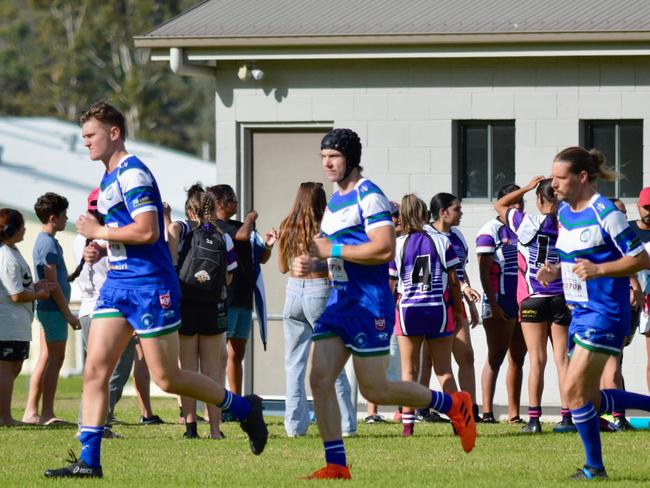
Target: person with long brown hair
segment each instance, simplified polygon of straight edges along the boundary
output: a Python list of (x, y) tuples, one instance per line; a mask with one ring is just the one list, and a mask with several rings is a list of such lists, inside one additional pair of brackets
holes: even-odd
[[(316, 261), (313, 271), (307, 274), (300, 274), (292, 269), (293, 261), (311, 259), (307, 253), (313, 239), (320, 231), (320, 225), (326, 206), (326, 196), (321, 183), (303, 182), (299, 188), (290, 213), (280, 224), (278, 243), (278, 262), (281, 273), (291, 273), (287, 283), (283, 319), (285, 342), (285, 370), (286, 376), (285, 429), (289, 437), (305, 436), (310, 422), (310, 418), (305, 386), (305, 376), (314, 324), (326, 306), (330, 291), (326, 261)], [(336, 387), (338, 402), (342, 412), (342, 435), (351, 435), (356, 432), (356, 412), (351, 399), (351, 388), (344, 369), (336, 380)]]

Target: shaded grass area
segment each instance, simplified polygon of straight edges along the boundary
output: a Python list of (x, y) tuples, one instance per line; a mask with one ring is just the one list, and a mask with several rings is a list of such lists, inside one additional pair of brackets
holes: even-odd
[[(138, 486), (297, 486), (309, 483), (295, 479), (324, 465), (322, 447), (316, 426), (312, 426), (307, 437), (295, 439), (286, 438), (281, 417), (268, 417), (271, 437), (265, 451), (260, 457), (250, 454), (245, 436), (236, 423), (225, 423), (222, 428), (227, 438), (219, 441), (207, 439), (189, 440), (181, 438), (185, 428), (177, 424), (178, 408), (173, 399), (153, 399), (155, 412), (169, 423), (159, 426), (138, 426), (139, 410), (136, 398), (126, 397), (118, 405), (115, 416), (126, 423), (113, 428), (125, 438), (104, 440), (102, 461), (105, 475), (104, 480), (46, 480), (41, 476), (45, 468), (64, 466), (69, 448), (79, 453), (79, 443), (74, 438), (76, 425), (49, 428), (35, 427), (0, 428), (0, 480), (3, 486), (83, 485)], [(578, 434), (552, 434), (552, 425), (544, 424), (545, 433), (538, 436), (524, 436), (519, 433), (520, 426), (500, 425), (479, 425), (479, 438), (475, 450), (467, 456), (447, 424), (417, 424), (413, 438), (400, 438), (401, 427), (396, 424), (360, 425), (358, 436), (345, 440), (354, 479), (346, 485), (371, 486), (470, 486), (475, 487), (514, 486), (576, 486), (566, 478), (582, 464), (583, 454)], [(603, 434), (605, 461), (610, 477), (608, 486), (648, 486), (650, 482), (650, 431)], [(81, 384), (80, 377), (61, 380), (56, 405), (56, 415), (74, 423), (76, 418)], [(20, 377), (17, 381), (13, 405), (23, 407), (25, 402), (27, 379)], [(208, 424), (199, 424), (200, 435), (207, 436)], [(20, 418), (23, 410), (14, 407), (14, 418)]]

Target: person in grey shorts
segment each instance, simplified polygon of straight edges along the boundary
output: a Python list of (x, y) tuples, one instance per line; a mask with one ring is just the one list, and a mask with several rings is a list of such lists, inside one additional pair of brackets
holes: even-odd
[[(285, 368), (286, 378), (285, 429), (289, 437), (305, 436), (310, 422), (305, 386), (305, 375), (312, 339), (313, 327), (325, 308), (330, 294), (327, 266), (325, 262), (312, 272), (305, 276), (297, 274), (291, 270), (293, 259), (311, 259), (306, 253), (313, 237), (317, 233), (326, 205), (326, 196), (321, 183), (305, 182), (300, 185), (290, 214), (281, 222), (278, 240), (279, 251), (278, 256), (279, 269), (283, 273), (291, 272), (287, 285), (283, 318), (285, 341)], [(351, 388), (344, 369), (338, 377), (335, 383), (338, 402), (341, 409), (341, 427), (344, 436), (355, 435), (357, 428), (356, 409), (352, 401)]]

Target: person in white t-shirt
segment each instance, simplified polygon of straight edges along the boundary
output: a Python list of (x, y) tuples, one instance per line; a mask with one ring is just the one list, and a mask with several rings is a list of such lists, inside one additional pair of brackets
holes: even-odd
[(30, 269), (17, 247), (17, 243), (23, 240), (25, 233), (24, 219), (20, 212), (3, 207), (0, 211), (0, 426), (20, 425), (21, 422), (14, 420), (11, 415), (11, 401), (14, 382), (21, 370), (23, 362), (28, 357), (31, 338), (31, 326), (34, 315), (34, 300), (48, 300), (50, 292), (57, 284), (44, 279), (34, 284)]

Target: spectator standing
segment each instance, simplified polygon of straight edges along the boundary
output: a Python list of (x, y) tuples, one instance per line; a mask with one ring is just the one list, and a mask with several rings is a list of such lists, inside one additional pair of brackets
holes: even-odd
[(20, 425), (22, 423), (13, 419), (11, 413), (11, 402), (14, 382), (21, 370), (23, 362), (29, 355), (31, 336), (31, 326), (34, 314), (34, 300), (47, 300), (51, 290), (57, 285), (44, 279), (34, 284), (30, 268), (15, 244), (23, 240), (25, 233), (24, 219), (20, 212), (13, 209), (3, 208), (0, 212), (0, 426)]
[[(33, 252), (35, 274), (38, 280), (45, 279), (58, 285), (51, 291), (49, 299), (37, 301), (36, 315), (42, 326), (40, 337), (40, 351), (38, 361), (30, 379), (28, 399), (23, 419), (25, 423), (40, 424), (48, 426), (63, 423), (61, 419), (57, 418), (54, 412), (54, 402), (59, 374), (65, 357), (65, 348), (68, 335), (68, 324), (75, 330), (79, 330), (81, 326), (79, 319), (70, 311), (69, 302), (71, 289), (62, 249), (55, 236), (59, 232), (64, 230), (68, 219), (67, 214), (68, 202), (66, 198), (54, 193), (49, 192), (39, 197), (34, 207), (37, 216), (42, 224), (42, 231), (37, 237)], [(42, 411), (38, 411), (42, 396)]]

